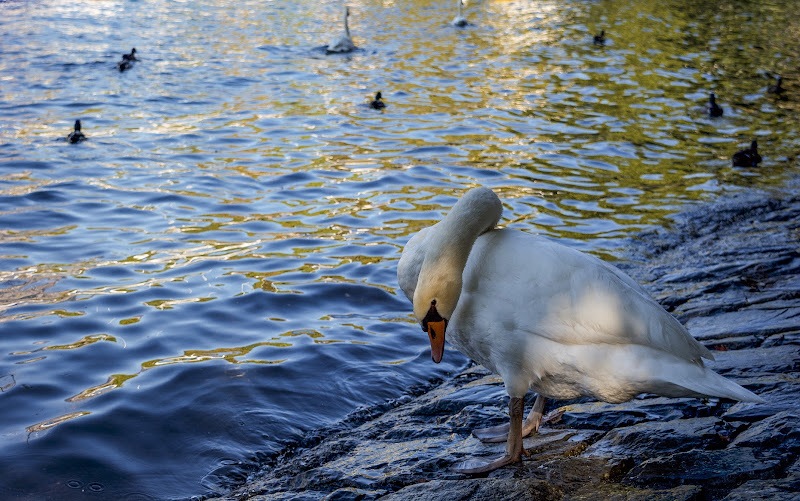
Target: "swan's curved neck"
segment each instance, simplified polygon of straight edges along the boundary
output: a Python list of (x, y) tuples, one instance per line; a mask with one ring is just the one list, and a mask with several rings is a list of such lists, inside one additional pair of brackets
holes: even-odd
[(466, 193), (456, 204), (448, 215), (431, 229), (427, 239), (428, 244), (415, 291), (413, 300), (415, 316), (420, 320), (424, 318), (433, 300), (437, 300), (437, 309), (443, 317), (449, 319), (456, 307), (461, 291), (463, 271), (472, 248), (478, 237), (495, 226), (502, 215), (502, 204), (497, 196), (488, 188), (476, 188)]
[(461, 17), (462, 15), (462, 10), (463, 0), (458, 0), (458, 4), (457, 2), (458, 8), (458, 16)]
[(349, 39), (350, 36), (349, 25), (348, 23), (349, 11), (346, 7), (345, 9), (344, 18), (344, 27), (345, 33)]

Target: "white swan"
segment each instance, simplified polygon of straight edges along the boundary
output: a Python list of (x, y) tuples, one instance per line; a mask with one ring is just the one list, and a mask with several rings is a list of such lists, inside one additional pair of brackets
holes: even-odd
[(462, 10), (463, 0), (457, 0), (457, 5), (458, 11), (456, 16), (452, 22), (453, 25), (459, 27), (463, 27), (468, 25), (468, 21), (462, 14)]
[(344, 32), (327, 46), (327, 53), (343, 53), (350, 52), (356, 49), (356, 47), (351, 39), (348, 22), (348, 18), (350, 14), (348, 6), (344, 6)]
[[(752, 402), (764, 402), (760, 397), (706, 368), (701, 358), (714, 359), (710, 352), (626, 274), (603, 261), (547, 239), (515, 230), (494, 228), (502, 214), (502, 202), (489, 188), (476, 188), (466, 192), (442, 221), (415, 234), (406, 245), (398, 265), (398, 284), (413, 303), (414, 314), (430, 337), (432, 358), (437, 364), (443, 356), (445, 334), (455, 348), (502, 377), (510, 398), (510, 426), (475, 431), (478, 438), (485, 441), (507, 441), (506, 455), (492, 462), (467, 461), (454, 470), (464, 473), (483, 473), (521, 460), (522, 437), (538, 429), (546, 398), (569, 399), (583, 395), (618, 404), (645, 392), (670, 397), (720, 397)], [(534, 407), (523, 425), (524, 396), (529, 389), (539, 392)]]

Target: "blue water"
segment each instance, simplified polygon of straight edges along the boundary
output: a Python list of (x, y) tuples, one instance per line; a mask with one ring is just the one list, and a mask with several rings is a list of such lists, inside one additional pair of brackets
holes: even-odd
[[(774, 186), (797, 174), (800, 13), (782, 2), (578, 1), (469, 1), (464, 12), (473, 25), (454, 29), (455, 1), (351, 1), (350, 27), (359, 50), (351, 55), (326, 55), (323, 46), (341, 31), (341, 2), (328, 0), (262, 1), (0, 1), (0, 437), (0, 499), (177, 499), (223, 493), (309, 432), (453, 374), (468, 361), (450, 349), (439, 366), (431, 363), (428, 344), (396, 282), (395, 267), (408, 236), (439, 219), (467, 187), (492, 186), (505, 202), (505, 225), (551, 236), (577, 248), (614, 260), (631, 235), (669, 224), (669, 215), (732, 191)], [(729, 157), (757, 137), (764, 161), (759, 168), (732, 168)], [(726, 113), (719, 120), (706, 117), (702, 106), (713, 90)], [(79, 118), (89, 140), (73, 146), (63, 140)], [(115, 63), (134, 46), (141, 60), (121, 74)], [(765, 93), (777, 74), (784, 77), (785, 97)], [(380, 112), (367, 107), (378, 90), (388, 107)], [(602, 28), (609, 40), (603, 48), (590, 42)]]

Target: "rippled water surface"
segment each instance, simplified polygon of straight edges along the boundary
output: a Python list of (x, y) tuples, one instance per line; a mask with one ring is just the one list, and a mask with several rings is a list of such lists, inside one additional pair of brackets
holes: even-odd
[[(449, 349), (441, 365), (430, 362), (429, 346), (396, 282), (395, 266), (408, 236), (439, 219), (467, 187), (491, 186), (505, 202), (505, 225), (549, 236), (612, 260), (631, 235), (667, 224), (670, 214), (728, 191), (779, 185), (797, 173), (800, 15), (790, 2), (574, 1), (469, 1), (464, 10), (472, 25), (460, 30), (448, 24), (455, 14), (454, 0), (351, 1), (350, 27), (359, 50), (351, 55), (327, 55), (322, 47), (341, 30), (342, 3), (330, 0), (106, 1), (0, 1), (0, 472), (0, 499), (98, 499), (183, 498), (224, 492), (307, 432), (333, 424), (360, 408), (393, 399), (465, 366), (466, 358)], [(756, 138), (765, 161), (757, 168), (732, 168), (729, 157)], [(725, 116), (710, 120), (703, 111), (709, 92), (716, 92)], [(79, 118), (89, 141), (72, 146), (63, 139)], [(114, 65), (133, 46), (142, 60), (123, 74)], [(789, 92), (780, 97), (765, 92), (780, 73)], [(366, 104), (381, 90), (388, 108), (378, 112)], [(592, 36), (605, 28), (607, 45), (592, 45)]]

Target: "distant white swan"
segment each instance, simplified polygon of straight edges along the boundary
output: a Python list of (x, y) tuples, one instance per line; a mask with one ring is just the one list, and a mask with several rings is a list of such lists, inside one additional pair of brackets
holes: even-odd
[(456, 16), (452, 22), (453, 26), (462, 27), (469, 25), (467, 19), (463, 16), (462, 11), (463, 0), (457, 0), (457, 7), (458, 11)]
[[(510, 425), (474, 431), (479, 439), (489, 442), (507, 441), (506, 455), (491, 462), (469, 459), (454, 470), (470, 474), (487, 472), (521, 460), (523, 436), (539, 428), (546, 398), (565, 399), (587, 396), (618, 404), (643, 393), (652, 393), (668, 397), (720, 397), (752, 402), (764, 402), (760, 397), (705, 367), (702, 359), (713, 359), (712, 353), (695, 339), (629, 276), (606, 262), (540, 236), (509, 229), (494, 229), (504, 210), (500, 199), (488, 188), (476, 188), (466, 192), (442, 221), (417, 233), (408, 241), (398, 265), (398, 284), (412, 302), (414, 315), (430, 338), (433, 362), (442, 361), (445, 335), (455, 348), (502, 377), (510, 399)], [(523, 426), (524, 397), (530, 388), (539, 394)]]
[(327, 46), (327, 53), (343, 53), (350, 52), (356, 49), (356, 47), (351, 38), (348, 22), (348, 18), (350, 14), (348, 6), (344, 6), (344, 32)]

